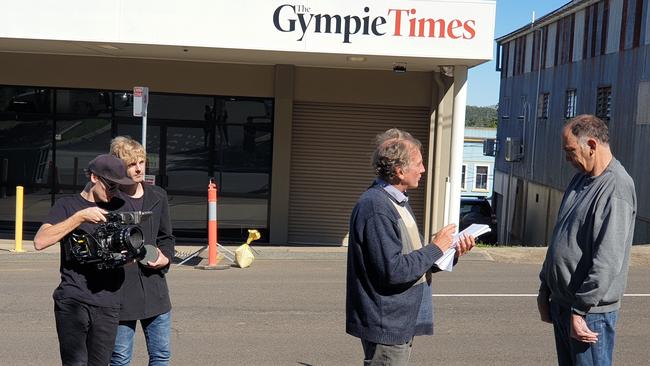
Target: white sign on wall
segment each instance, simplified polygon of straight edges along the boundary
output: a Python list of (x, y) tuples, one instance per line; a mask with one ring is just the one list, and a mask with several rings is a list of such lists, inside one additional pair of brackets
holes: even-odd
[(148, 98), (149, 87), (143, 87), (137, 86), (133, 88), (133, 116), (138, 117), (142, 117), (146, 116), (149, 96)]
[(206, 1), (200, 0), (172, 1), (142, 0), (135, 2), (128, 0), (116, 0), (98, 3), (85, 0), (70, 0), (63, 2), (54, 2), (47, 0), (35, 0), (27, 2), (9, 1), (0, 16), (0, 37), (166, 45), (320, 53), (357, 54), (454, 59), (468, 59), (487, 60), (492, 58), (496, 2), (486, 0), (401, 0), (397, 1), (379, 0), (308, 0), (291, 2), (274, 0)]

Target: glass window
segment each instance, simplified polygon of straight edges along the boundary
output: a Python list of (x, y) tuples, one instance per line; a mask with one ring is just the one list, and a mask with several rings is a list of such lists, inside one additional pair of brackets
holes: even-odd
[(93, 158), (100, 154), (108, 153), (111, 137), (111, 119), (86, 117), (82, 118), (65, 118), (60, 116), (55, 129), (57, 178), (58, 182), (57, 193), (73, 193), (78, 192), (83, 188), (87, 181), (84, 169)]
[(49, 114), (51, 111), (51, 91), (43, 88), (17, 87), (2, 87), (0, 90), (0, 112), (6, 112), (14, 115), (14, 119), (22, 120), (29, 119), (29, 115), (34, 113), (41, 114)]
[[(199, 237), (205, 235), (206, 215), (205, 207), (208, 178), (215, 177), (219, 189), (220, 215), (220, 234), (230, 229), (239, 241), (245, 238), (247, 228), (267, 229), (272, 159), (273, 99), (163, 94), (150, 92), (147, 132), (147, 175), (154, 175), (156, 184), (168, 190), (174, 231), (189, 233), (194, 229)], [(6, 86), (0, 86), (0, 195), (12, 196), (18, 184), (25, 186), (25, 214), (25, 226), (37, 229), (57, 195), (67, 195), (79, 192), (87, 182), (84, 170), (90, 160), (100, 153), (107, 153), (112, 135), (125, 135), (141, 141), (142, 119), (133, 116), (133, 91), (113, 91)], [(0, 200), (0, 210), (15, 212), (13, 201)], [(14, 224), (6, 219), (0, 218), (1, 225)]]
[[(156, 175), (156, 184), (160, 185), (162, 184), (158, 181), (160, 172), (160, 132), (161, 128), (156, 124), (148, 123), (147, 128), (147, 136), (145, 149), (147, 154), (145, 172), (146, 175)], [(127, 136), (141, 142), (142, 128), (141, 122), (133, 120), (125, 123), (117, 123), (117, 135)]]
[(56, 99), (55, 112), (62, 114), (70, 114), (86, 116), (110, 117), (111, 113), (112, 93), (104, 91), (92, 90), (62, 89), (56, 90)]
[[(260, 173), (267, 173), (263, 180), (253, 179), (263, 185), (268, 183), (268, 172), (270, 172), (272, 156), (272, 122), (273, 108), (270, 100), (240, 100), (231, 98), (217, 104), (216, 111), (217, 134), (216, 147), (219, 159), (215, 162), (215, 170), (226, 172), (243, 172)], [(224, 184), (223, 190), (229, 191), (230, 187)], [(254, 189), (259, 190), (261, 186)], [(239, 187), (232, 187), (239, 190)]]
[(611, 86), (607, 86), (603, 87), (599, 87), (597, 90), (597, 101), (596, 116), (604, 120), (605, 121), (609, 121), (611, 116), (611, 102), (612, 96)]
[(208, 184), (209, 150), (204, 144), (204, 132), (203, 128), (176, 127), (167, 127), (167, 152), (166, 161), (167, 186), (170, 191), (206, 193)]
[(47, 89), (18, 87), (0, 87), (0, 212), (4, 213), (0, 219), (0, 226), (13, 231), (15, 216), (15, 200), (16, 186), (23, 186), (23, 217), (25, 229), (36, 230), (49, 211), (52, 193), (48, 185), (56, 176), (51, 154), (51, 146), (53, 122), (51, 118), (51, 91)]
[(540, 97), (538, 101), (538, 118), (543, 119), (548, 119), (549, 117), (549, 111), (550, 93), (543, 93)]
[(466, 175), (467, 165), (463, 164), (462, 166), (461, 177), (461, 190), (466, 190)]
[[(206, 106), (212, 106), (214, 98), (209, 96), (176, 95), (152, 93), (150, 89), (149, 95), (148, 112), (147, 117), (172, 120), (184, 120), (203, 121), (205, 117)], [(130, 111), (132, 113), (132, 107)]]
[(476, 165), (475, 182), (475, 187), (473, 187), (477, 190), (487, 190), (488, 188), (488, 166), (482, 166), (478, 165), (477, 167)]
[(566, 91), (565, 118), (571, 118), (576, 116), (577, 102), (577, 94), (575, 89), (570, 89)]

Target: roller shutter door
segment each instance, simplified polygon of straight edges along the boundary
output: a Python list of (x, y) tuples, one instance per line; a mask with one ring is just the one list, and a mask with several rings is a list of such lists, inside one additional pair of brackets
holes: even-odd
[[(376, 134), (395, 127), (408, 131), (423, 143), (423, 151), (427, 150), (428, 135), (430, 120), (428, 108), (295, 102), (293, 113), (289, 216), (289, 242), (293, 244), (342, 244), (347, 237), (349, 217), (356, 201), (374, 179), (370, 161)], [(423, 175), (418, 189), (408, 193), (421, 230), (424, 211), (424, 188), (426, 183)]]

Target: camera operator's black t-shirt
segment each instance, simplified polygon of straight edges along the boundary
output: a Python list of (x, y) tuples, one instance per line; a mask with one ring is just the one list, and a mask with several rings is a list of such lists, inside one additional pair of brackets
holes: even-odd
[[(107, 269), (98, 269), (95, 264), (79, 264), (72, 258), (67, 258), (64, 245), (69, 245), (67, 236), (61, 240), (61, 262), (60, 266), (61, 282), (54, 291), (53, 298), (58, 300), (70, 298), (95, 306), (120, 308), (120, 289), (124, 279), (124, 273), (123, 268)], [(44, 223), (48, 223), (53, 225), (63, 221), (78, 211), (91, 207), (99, 207), (109, 211), (114, 211), (119, 209), (124, 205), (124, 201), (118, 198), (114, 198), (108, 203), (101, 202), (97, 203), (87, 201), (79, 193), (72, 196), (60, 198), (51, 209)], [(98, 224), (84, 222), (78, 228), (92, 234)]]

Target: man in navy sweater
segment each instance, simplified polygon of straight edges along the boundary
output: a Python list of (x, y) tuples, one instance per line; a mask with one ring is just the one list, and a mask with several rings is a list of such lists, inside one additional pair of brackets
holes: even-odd
[[(430, 244), (426, 244), (420, 235), (405, 190), (417, 188), (424, 169), (420, 142), (408, 133), (397, 129), (391, 129), (378, 136), (372, 162), (377, 178), (366, 192), (360, 197), (351, 215), (348, 254), (346, 304), (346, 332), (361, 339), (364, 355), (364, 365), (408, 365), (413, 337), (417, 335), (433, 335), (433, 311), (431, 285), (431, 273), (439, 270), (434, 264), (452, 245), (452, 235), (456, 229), (456, 224), (448, 225), (434, 235)], [(473, 237), (464, 237), (458, 242), (456, 256), (463, 255), (475, 245)]]

